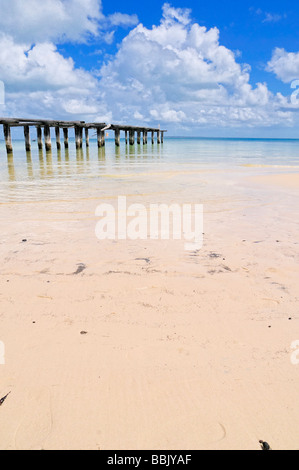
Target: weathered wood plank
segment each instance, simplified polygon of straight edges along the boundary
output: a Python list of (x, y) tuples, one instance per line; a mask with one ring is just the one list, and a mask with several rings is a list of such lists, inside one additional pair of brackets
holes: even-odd
[(115, 131), (115, 144), (118, 148), (120, 145), (120, 131), (121, 130), (117, 129)]
[(75, 126), (75, 134), (76, 148), (79, 149), (83, 147), (83, 127), (79, 126)]
[(105, 131), (101, 130), (100, 134), (101, 136), (101, 147), (105, 147)]
[(148, 133), (145, 129), (143, 132), (143, 145), (146, 145), (147, 143)]
[[(87, 123), (84, 121), (64, 121), (58, 120), (36, 119), (12, 118), (8, 118), (0, 117), (0, 124), (7, 124), (11, 126), (11, 127), (28, 125), (29, 126), (39, 126), (43, 127), (45, 126), (66, 128), (78, 126), (84, 128), (92, 128), (96, 129), (98, 128), (124, 131), (128, 132), (131, 130), (136, 132), (138, 131), (142, 132), (145, 131), (149, 132), (153, 131), (156, 132), (160, 130), (156, 128), (145, 127), (125, 125), (116, 125), (112, 124), (108, 125), (105, 123)], [(164, 129), (163, 132), (167, 132)]]
[(37, 133), (37, 138), (38, 146), (39, 150), (42, 150), (43, 146), (42, 137), (42, 130), (40, 126), (39, 125), (36, 129)]
[(85, 135), (86, 147), (89, 147), (89, 132), (88, 128), (85, 128)]
[(31, 148), (30, 135), (30, 130), (29, 126), (25, 125), (24, 127), (24, 131), (25, 145), (26, 152), (31, 152)]
[(161, 132), (159, 129), (157, 132), (157, 143), (160, 144), (161, 144)]
[(79, 132), (80, 144), (80, 148), (84, 147), (83, 146), (83, 127), (79, 127)]
[(98, 128), (97, 131), (97, 140), (98, 148), (101, 148), (102, 146), (102, 141), (101, 128)]
[(65, 149), (68, 149), (69, 148), (68, 133), (68, 128), (66, 127), (63, 128), (64, 138), (64, 143)]
[(55, 127), (56, 142), (57, 150), (60, 150), (61, 149), (60, 132), (60, 127), (58, 126)]
[(108, 126), (104, 123), (84, 123), (86, 124), (82, 125), (83, 128), (94, 129), (107, 129), (111, 127), (109, 126)]
[(135, 131), (131, 129), (129, 132), (129, 142), (132, 147), (135, 143)]
[(51, 138), (50, 127), (47, 125), (45, 125), (44, 128), (44, 133), (45, 147), (47, 152), (51, 151), (52, 147)]
[(3, 127), (4, 135), (6, 146), (7, 154), (12, 154), (13, 152), (12, 142), (11, 135), (11, 129), (9, 125), (8, 124), (4, 124)]

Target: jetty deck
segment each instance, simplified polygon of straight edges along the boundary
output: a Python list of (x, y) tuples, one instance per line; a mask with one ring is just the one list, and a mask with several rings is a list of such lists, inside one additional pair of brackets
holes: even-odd
[(157, 128), (143, 127), (124, 125), (100, 123), (87, 123), (84, 121), (66, 121), (37, 119), (11, 118), (0, 118), (0, 125), (3, 125), (3, 130), (7, 153), (9, 154), (13, 153), (13, 148), (11, 132), (11, 128), (19, 127), (23, 127), (24, 131), (25, 148), (27, 152), (31, 152), (31, 128), (35, 128), (36, 130), (38, 148), (41, 150), (45, 146), (46, 151), (51, 151), (52, 147), (51, 128), (55, 128), (56, 145), (58, 150), (62, 149), (61, 138), (63, 132), (64, 147), (69, 148), (69, 129), (74, 129), (75, 133), (75, 142), (77, 150), (82, 148), (84, 140), (87, 147), (89, 146), (89, 130), (95, 130), (97, 134), (97, 143), (99, 148), (105, 146), (105, 133), (109, 130), (115, 132), (115, 145), (120, 147), (120, 140), (121, 132), (125, 132), (125, 140), (126, 144), (134, 145), (137, 137), (137, 144), (141, 145), (141, 136), (143, 145), (148, 144), (148, 134), (151, 133), (151, 143), (155, 144), (155, 134), (157, 143), (161, 145), (164, 141), (164, 133), (168, 131)]

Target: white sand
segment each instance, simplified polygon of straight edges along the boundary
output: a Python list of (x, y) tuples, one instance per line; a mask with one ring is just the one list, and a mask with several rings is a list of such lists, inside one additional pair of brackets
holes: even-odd
[[(155, 176), (156, 185), (162, 184), (169, 200), (175, 200), (175, 185), (185, 184), (183, 198), (205, 203), (205, 245), (197, 256), (183, 251), (183, 243), (154, 241), (100, 242), (94, 236), (96, 199), (70, 203), (17, 204), (0, 206), (1, 227), (0, 312), (1, 321), (0, 338), (5, 344), (6, 365), (0, 365), (0, 398), (12, 391), (0, 410), (0, 449), (259, 449), (259, 439), (267, 440), (273, 449), (297, 449), (299, 445), (299, 367), (291, 364), (291, 342), (299, 338), (298, 290), (298, 191), (284, 184), (280, 191), (261, 181), (250, 182), (237, 174), (213, 173), (206, 175), (192, 173), (181, 176), (174, 174), (172, 179)], [(134, 202), (151, 202), (152, 196), (140, 195)], [(75, 275), (79, 262), (87, 267), (81, 274)], [(193, 191), (204, 186), (204, 193)]]

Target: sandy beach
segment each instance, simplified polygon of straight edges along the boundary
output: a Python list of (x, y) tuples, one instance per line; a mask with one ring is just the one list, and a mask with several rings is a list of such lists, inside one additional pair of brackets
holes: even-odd
[(243, 450), (299, 450), (299, 19), (299, 3), (292, 0), (276, 1), (208, 2), (180, 0), (113, 2), (106, 0), (0, 0), (0, 451), (96, 450), (100, 466), (127, 465), (140, 469), (158, 465), (169, 467), (199, 463), (200, 451)]
[[(259, 449), (259, 439), (267, 440), (273, 449), (298, 449), (299, 410), (297, 405), (299, 367), (291, 363), (291, 343), (299, 338), (298, 320), (298, 174), (278, 172), (269, 175), (265, 170), (244, 168), (238, 171), (164, 171), (141, 175), (124, 175), (120, 192), (134, 202), (191, 202), (204, 204), (204, 247), (197, 253), (185, 252), (181, 241), (99, 241), (95, 236), (95, 209), (99, 201), (96, 191), (75, 201), (19, 202), (0, 205), (1, 229), (0, 249), (1, 339), (5, 345), (5, 365), (0, 366), (0, 398), (11, 392), (0, 408), (0, 449), (155, 449), (182, 450), (205, 449)], [(113, 203), (114, 197), (108, 193), (106, 200)]]

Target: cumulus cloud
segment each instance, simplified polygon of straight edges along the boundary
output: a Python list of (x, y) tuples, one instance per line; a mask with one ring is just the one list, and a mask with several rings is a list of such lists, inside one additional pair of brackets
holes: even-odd
[(83, 40), (90, 35), (97, 35), (100, 21), (104, 19), (101, 6), (101, 1), (97, 0), (25, 0), (9, 0), (0, 0), (0, 27), (1, 31), (14, 37), (15, 41), (25, 42), (30, 44), (39, 42), (50, 41), (78, 41)]
[(191, 21), (190, 10), (173, 8), (168, 3), (163, 6), (163, 16), (160, 24), (149, 29), (140, 24), (122, 41), (118, 52), (100, 71), (100, 85), (105, 95), (105, 99), (110, 103), (114, 114), (119, 119), (126, 120), (138, 115), (143, 115), (145, 120), (169, 123), (189, 123), (193, 125), (201, 124), (222, 126), (267, 125), (283, 121), (287, 122), (292, 117), (286, 112), (276, 112), (281, 105), (281, 97), (272, 95), (265, 84), (259, 83), (254, 87), (250, 84), (250, 66), (238, 64), (234, 52), (220, 44), (218, 28), (207, 29)]
[[(163, 7), (161, 23), (148, 28), (139, 23), (123, 40), (116, 54), (108, 58), (106, 63), (97, 71), (90, 72), (77, 67), (72, 58), (65, 58), (57, 49), (56, 43), (66, 38), (73, 41), (83, 40), (90, 34), (97, 35), (102, 14), (99, 0), (46, 0), (43, 6), (55, 5), (58, 16), (56, 32), (48, 32), (55, 24), (55, 20), (50, 16), (43, 32), (39, 27), (30, 35), (24, 26), (14, 34), (10, 22), (3, 26), (3, 32), (0, 36), (0, 78), (7, 84), (6, 110), (9, 115), (68, 119), (73, 118), (104, 122), (128, 122), (138, 125), (143, 123), (160, 124), (167, 127), (233, 127), (271, 126), (277, 124), (291, 124), (294, 115), (287, 109), (287, 101), (281, 94), (273, 95), (264, 83), (250, 84), (250, 66), (238, 63), (236, 53), (221, 45), (218, 28), (207, 29), (194, 22), (188, 9), (173, 8), (168, 2)], [(105, 19), (110, 25), (132, 26), (138, 20), (132, 16), (116, 13)], [(35, 26), (39, 21), (45, 25), (44, 14), (36, 6), (36, 17), (32, 12), (28, 23)], [(72, 26), (68, 24), (69, 19), (63, 8), (68, 2), (76, 6)], [(78, 9), (81, 23), (78, 31), (73, 31), (76, 27)], [(108, 42), (113, 39), (113, 30), (106, 32)], [(10, 0), (13, 7), (20, 6), (19, 0)], [(25, 3), (34, 6), (36, 0), (29, 0)], [(0, 6), (7, 1), (0, 0)], [(1, 15), (0, 26), (4, 21)], [(16, 16), (9, 13), (9, 18)]]
[(52, 116), (60, 114), (64, 115), (78, 113), (97, 112), (99, 106), (94, 101), (94, 95), (99, 99), (97, 80), (86, 71), (75, 67), (74, 61), (70, 58), (64, 58), (57, 50), (56, 46), (51, 43), (41, 43), (31, 47), (25, 44), (16, 44), (10, 36), (0, 35), (0, 76), (6, 87), (6, 105), (9, 115), (29, 115)]
[(16, 42), (23, 42), (31, 44), (50, 41), (55, 43), (68, 41), (75, 42), (83, 42), (93, 37), (105, 37), (104, 33), (107, 28), (115, 26), (133, 26), (137, 24), (138, 20), (137, 15), (128, 15), (117, 12), (109, 17), (105, 17), (102, 11), (102, 4), (101, 0), (15, 0), (0, 0), (0, 30), (4, 33), (13, 36)]
[(108, 19), (112, 26), (120, 26), (127, 27), (134, 26), (138, 23), (138, 19), (137, 15), (131, 15), (120, 13), (115, 13), (113, 14), (108, 16)]
[(294, 80), (299, 78), (299, 52), (295, 53), (285, 51), (285, 49), (281, 48), (276, 48), (273, 53), (271, 59), (267, 65), (267, 70), (274, 73), (277, 77), (279, 79), (285, 83), (289, 83)]
[(25, 44), (15, 44), (11, 37), (2, 35), (0, 38), (0, 74), (1, 78), (5, 83), (8, 90), (12, 89), (16, 91), (20, 90), (25, 91), (56, 90), (60, 88), (76, 88), (81, 89), (87, 86), (95, 85), (95, 80), (91, 80), (90, 74), (82, 69), (76, 69), (74, 62), (71, 58), (64, 58), (57, 50), (56, 46), (51, 43), (41, 43), (31, 47)]
[(57, 44), (67, 41), (72, 43), (83, 42), (92, 38), (110, 43), (114, 40), (114, 29), (118, 26), (126, 26), (136, 24), (137, 20), (136, 15), (124, 15), (117, 13), (110, 18), (103, 15), (101, 0), (38, 0), (0, 0), (0, 80), (5, 83), (6, 91), (6, 107), (0, 111), (10, 115), (38, 115), (42, 117), (52, 117), (85, 114), (83, 115), (102, 116), (110, 117), (112, 113), (106, 112), (107, 107), (102, 101), (96, 78), (89, 72), (81, 68), (77, 68), (72, 58), (65, 58), (57, 49)]

